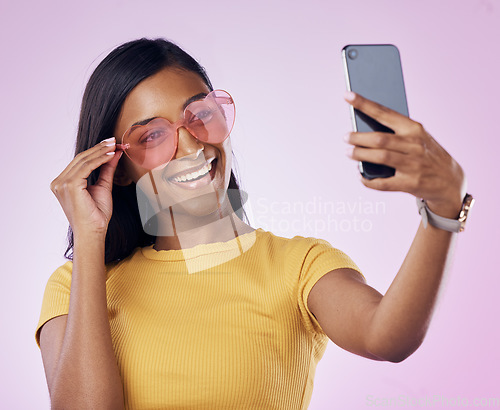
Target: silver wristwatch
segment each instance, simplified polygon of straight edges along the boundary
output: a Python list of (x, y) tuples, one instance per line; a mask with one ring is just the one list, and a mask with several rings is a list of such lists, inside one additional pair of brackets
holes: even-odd
[(427, 223), (437, 228), (452, 232), (461, 232), (464, 230), (469, 211), (474, 203), (474, 199), (471, 194), (466, 194), (463, 201), (461, 210), (458, 219), (452, 219), (441, 217), (430, 210), (423, 199), (416, 198), (419, 213), (422, 217), (422, 221), (425, 229), (427, 227)]

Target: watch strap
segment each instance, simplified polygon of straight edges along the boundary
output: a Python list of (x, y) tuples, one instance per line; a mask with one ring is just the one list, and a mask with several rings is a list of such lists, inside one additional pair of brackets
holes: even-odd
[(428, 223), (429, 224), (437, 228), (451, 232), (460, 232), (462, 227), (462, 222), (457, 219), (451, 219), (442, 217), (432, 212), (427, 206), (424, 199), (416, 198), (417, 205), (419, 213), (422, 217), (422, 221), (425, 229)]

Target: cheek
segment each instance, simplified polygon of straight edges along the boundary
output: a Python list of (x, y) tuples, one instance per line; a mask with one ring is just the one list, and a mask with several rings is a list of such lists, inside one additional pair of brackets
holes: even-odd
[(121, 164), (120, 164), (125, 175), (129, 178), (135, 183), (143, 176), (147, 173), (147, 170), (143, 169), (130, 160), (125, 154), (123, 154), (121, 160)]

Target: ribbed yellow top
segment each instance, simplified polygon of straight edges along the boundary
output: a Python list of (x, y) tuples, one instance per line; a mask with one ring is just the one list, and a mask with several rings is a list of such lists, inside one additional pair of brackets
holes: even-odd
[[(199, 245), (186, 250), (155, 251), (152, 247), (138, 248), (126, 259), (107, 266), (107, 288), (108, 311), (113, 344), (123, 383), (126, 409), (253, 409), (306, 409), (311, 399), (315, 369), (326, 348), (328, 339), (307, 306), (308, 293), (320, 277), (332, 270), (345, 267), (360, 270), (349, 257), (323, 240), (298, 236), (291, 239), (276, 236), (262, 228), (229, 241)], [(36, 341), (39, 347), (39, 329), (51, 318), (68, 313), (70, 297), (72, 262), (66, 262), (50, 276), (45, 290), (40, 317), (36, 331)]]

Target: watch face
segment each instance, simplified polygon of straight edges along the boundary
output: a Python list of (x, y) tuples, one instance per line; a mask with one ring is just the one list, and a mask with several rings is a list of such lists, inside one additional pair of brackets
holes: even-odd
[(459, 220), (461, 224), (460, 231), (463, 231), (465, 227), (465, 223), (467, 219), (469, 210), (471, 209), (475, 201), (471, 194), (466, 194), (463, 203), (458, 220)]
[(472, 208), (473, 205), (475, 201), (473, 197), (471, 196), (473, 195), (467, 194), (466, 197), (466, 206), (468, 206), (468, 209)]

